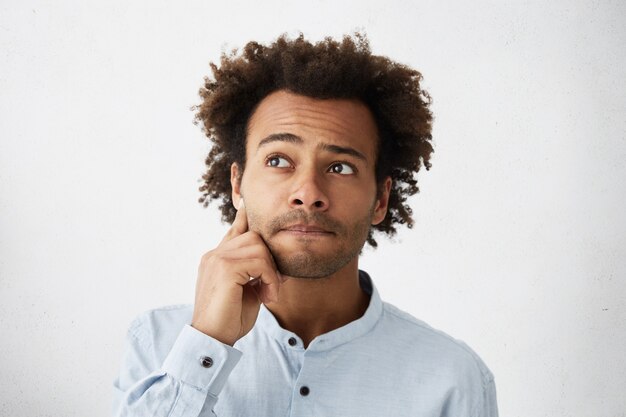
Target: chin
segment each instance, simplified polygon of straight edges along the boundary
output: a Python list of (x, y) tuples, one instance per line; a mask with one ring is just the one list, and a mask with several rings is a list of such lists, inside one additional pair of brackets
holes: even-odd
[(353, 257), (340, 253), (325, 256), (319, 255), (315, 255), (309, 252), (301, 252), (301, 253), (283, 256), (279, 254), (274, 256), (275, 261), (280, 272), (284, 275), (295, 278), (310, 279), (320, 279), (329, 277), (341, 269), (351, 261)]

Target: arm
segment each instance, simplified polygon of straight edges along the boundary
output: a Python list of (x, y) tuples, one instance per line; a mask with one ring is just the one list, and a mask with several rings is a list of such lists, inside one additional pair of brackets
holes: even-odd
[(163, 335), (144, 329), (138, 320), (129, 330), (127, 345), (120, 374), (115, 383), (114, 408), (117, 416), (197, 416), (204, 410), (212, 410), (229, 375), (241, 356), (241, 352), (233, 348), (234, 343), (250, 331), (254, 325), (262, 302), (278, 301), (279, 274), (269, 250), (262, 239), (256, 232), (249, 231), (245, 209), (242, 201), (232, 226), (217, 248), (203, 255), (199, 267), (193, 316), (191, 325), (185, 325), (164, 361), (158, 359), (151, 341)]
[(114, 383), (114, 416), (198, 416), (204, 408), (213, 410), (219, 394), (232, 370), (241, 358), (241, 352), (210, 337), (185, 324), (166, 359), (160, 364), (155, 362), (154, 350), (137, 335), (134, 325), (129, 330), (120, 373)]

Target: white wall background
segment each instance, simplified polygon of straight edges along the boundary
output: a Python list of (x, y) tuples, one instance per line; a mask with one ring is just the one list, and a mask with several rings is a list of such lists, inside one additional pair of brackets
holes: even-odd
[(204, 158), (209, 146), (188, 108), (199, 102), (198, 89), (219, 53), (253, 40), (270, 41), (284, 31), (294, 35), (299, 30), (313, 40), (364, 29), (375, 51), (421, 70), (425, 86), (433, 97), (435, 151), (432, 171), (420, 174), (421, 192), (414, 199), (416, 226), (399, 234), (396, 244), (380, 238), (380, 249), (365, 252), (361, 267), (373, 274), (383, 298), (469, 344), (483, 358), (496, 377), (501, 416), (626, 416), (626, 225), (623, 208), (626, 196), (626, 6), (621, 1), (498, 2), (380, 1), (234, 2), (186, 1), (0, 1), (0, 416), (107, 416), (127, 325), (138, 312), (160, 305), (192, 301), (199, 258), (218, 243), (225, 230), (215, 206), (205, 209), (197, 202)]

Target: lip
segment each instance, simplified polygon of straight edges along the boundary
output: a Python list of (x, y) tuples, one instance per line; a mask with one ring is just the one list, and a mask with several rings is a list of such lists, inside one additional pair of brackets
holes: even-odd
[(315, 225), (297, 224), (295, 225), (291, 225), (281, 230), (291, 232), (297, 233), (312, 234), (328, 234), (333, 233)]

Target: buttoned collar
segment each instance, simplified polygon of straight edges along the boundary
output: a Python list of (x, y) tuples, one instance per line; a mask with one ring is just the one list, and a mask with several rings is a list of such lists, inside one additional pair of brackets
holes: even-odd
[[(359, 281), (361, 289), (369, 295), (370, 299), (368, 307), (363, 316), (339, 328), (318, 336), (312, 340), (306, 351), (322, 351), (331, 349), (355, 339), (369, 332), (375, 325), (379, 319), (382, 313), (382, 302), (377, 290), (370, 277), (365, 271), (359, 270)], [(302, 341), (296, 334), (281, 327), (274, 316), (267, 308), (262, 303), (257, 321), (257, 325), (261, 331), (265, 332), (282, 344), (289, 346), (289, 340), (294, 338), (297, 342), (297, 346), (304, 350)]]

